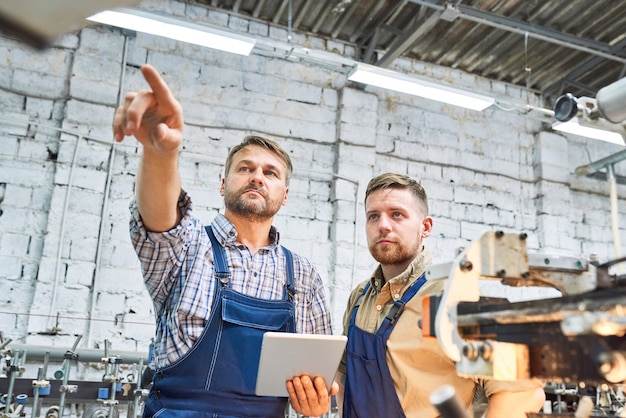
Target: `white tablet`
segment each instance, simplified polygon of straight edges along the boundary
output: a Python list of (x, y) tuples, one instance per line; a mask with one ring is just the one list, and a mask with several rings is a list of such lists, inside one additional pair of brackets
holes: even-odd
[(263, 337), (255, 393), (259, 396), (289, 396), (286, 387), (286, 382), (294, 377), (306, 374), (312, 377), (321, 376), (325, 379), (326, 385), (330, 388), (346, 345), (347, 337), (340, 335), (325, 335), (276, 332), (266, 332)]

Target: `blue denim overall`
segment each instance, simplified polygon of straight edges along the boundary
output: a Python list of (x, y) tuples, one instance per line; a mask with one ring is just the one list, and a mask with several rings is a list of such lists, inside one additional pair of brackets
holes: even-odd
[(405, 416), (396, 392), (386, 359), (386, 343), (405, 305), (417, 292), (426, 281), (426, 276), (422, 275), (405, 293), (401, 299), (396, 301), (379, 328), (376, 333), (366, 332), (355, 325), (355, 319), (360, 304), (370, 285), (367, 284), (359, 300), (353, 310), (348, 330), (348, 340), (346, 350), (346, 377), (343, 407), (343, 418), (399, 418)]
[(205, 228), (212, 242), (216, 278), (220, 283), (209, 319), (200, 337), (188, 353), (171, 365), (156, 370), (152, 387), (144, 408), (144, 417), (208, 418), (241, 417), (284, 417), (287, 397), (259, 397), (255, 395), (256, 378), (263, 334), (267, 331), (295, 332), (295, 309), (293, 301), (293, 283), (294, 279), (292, 254), (283, 247), (286, 258), (287, 280), (282, 300), (266, 300), (245, 295), (230, 288), (230, 274), (225, 249), (217, 241), (209, 225)]

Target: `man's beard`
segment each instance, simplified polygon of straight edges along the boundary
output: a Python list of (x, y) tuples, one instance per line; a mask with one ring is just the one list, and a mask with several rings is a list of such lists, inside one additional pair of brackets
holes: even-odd
[[(268, 200), (265, 191), (255, 186), (248, 185), (235, 192), (225, 190), (224, 197), (225, 207), (231, 212), (246, 218), (251, 221), (264, 221), (273, 217), (279, 211), (282, 200)], [(256, 190), (263, 195), (256, 198), (258, 199), (247, 199), (244, 195), (247, 190)]]
[(398, 243), (391, 245), (380, 246), (375, 243), (369, 245), (370, 253), (376, 261), (384, 265), (400, 264), (415, 257), (415, 251), (410, 251), (410, 249), (403, 245)]

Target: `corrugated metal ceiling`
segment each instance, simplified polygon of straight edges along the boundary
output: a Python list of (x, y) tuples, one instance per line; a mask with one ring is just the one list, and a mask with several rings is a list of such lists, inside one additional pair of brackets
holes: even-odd
[(435, 0), (186, 0), (190, 3), (200, 3), (219, 10), (289, 28), (295, 33), (308, 33), (357, 45), (358, 61), (385, 67), (389, 66), (397, 57), (406, 57), (462, 70), (466, 72), (532, 89), (543, 94), (548, 107), (561, 93), (570, 92), (577, 96), (594, 97), (598, 89), (623, 77), (626, 69), (626, 0), (467, 0), (448, 3)]

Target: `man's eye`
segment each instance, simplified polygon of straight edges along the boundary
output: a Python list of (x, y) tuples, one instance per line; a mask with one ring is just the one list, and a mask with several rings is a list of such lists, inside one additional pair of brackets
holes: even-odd
[(240, 166), (239, 171), (243, 172), (247, 172), (249, 171), (248, 167), (241, 167)]
[(266, 173), (266, 175), (271, 177), (275, 177), (278, 175), (275, 172), (271, 171), (266, 171), (265, 175)]
[(375, 214), (372, 214), (368, 216), (368, 220), (372, 221), (374, 220), (376, 220), (380, 217), (379, 216)]

